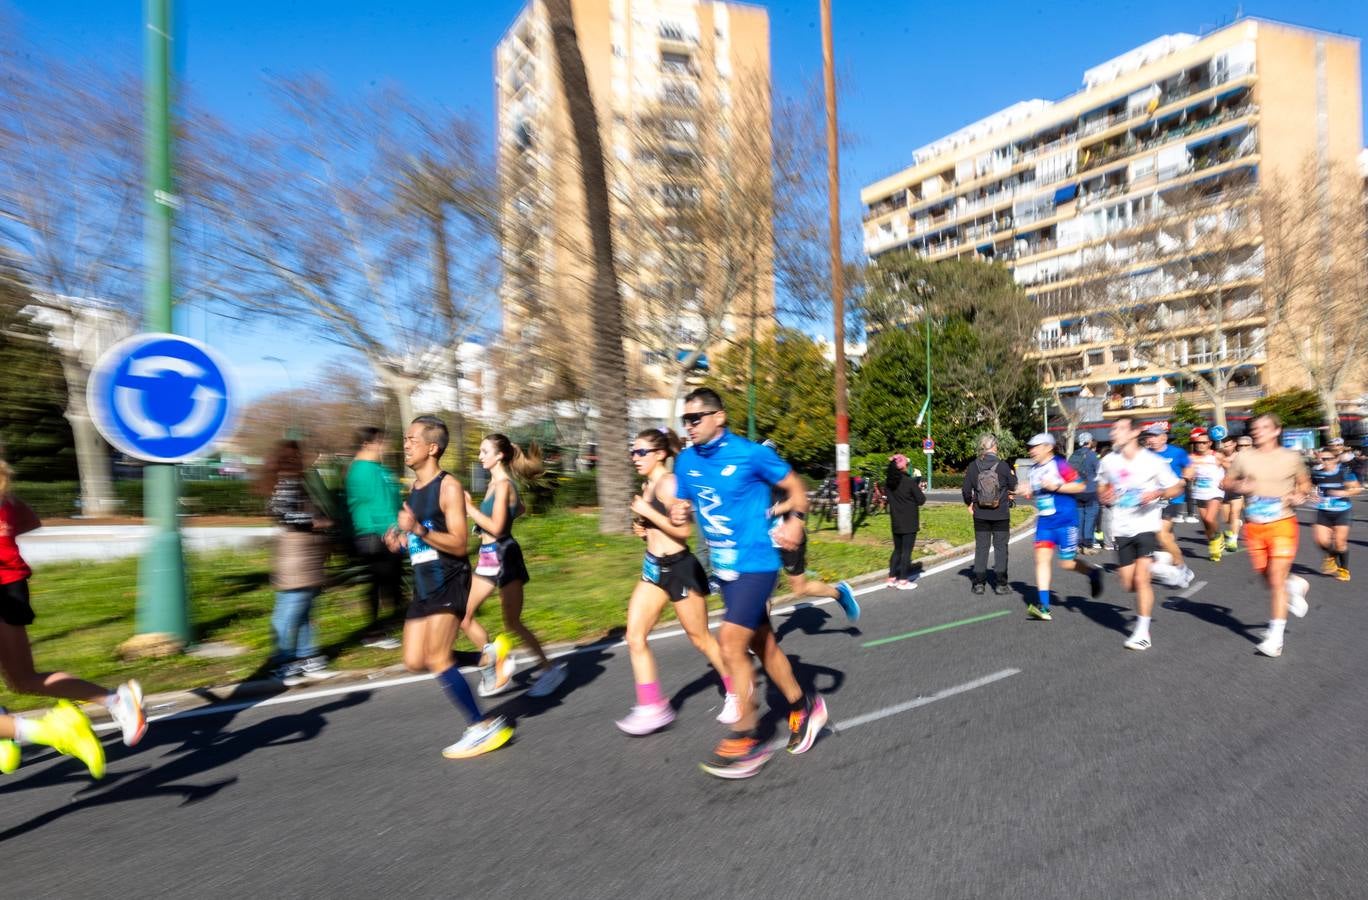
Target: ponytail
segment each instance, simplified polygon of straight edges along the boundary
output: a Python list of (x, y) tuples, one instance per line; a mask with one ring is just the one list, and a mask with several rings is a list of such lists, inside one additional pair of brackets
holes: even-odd
[(682, 441), (674, 431), (667, 427), (642, 430), (636, 438), (650, 444), (650, 449), (664, 453), (667, 460), (675, 458), (683, 447)]
[(532, 483), (538, 481), (546, 471), (541, 449), (535, 441), (530, 444), (525, 452), (505, 435), (498, 433), (486, 435), (486, 440), (493, 444), (500, 459), (509, 470), (510, 474), (522, 482)]

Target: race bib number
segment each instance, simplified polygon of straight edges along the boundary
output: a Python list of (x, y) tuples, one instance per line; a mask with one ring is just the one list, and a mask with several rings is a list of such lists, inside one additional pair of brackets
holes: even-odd
[(480, 546), (475, 574), (488, 577), (498, 576), (502, 568), (499, 556), (497, 543), (487, 543)]
[(1350, 501), (1347, 498), (1330, 496), (1322, 494), (1318, 507), (1320, 510), (1336, 512), (1348, 511), (1351, 507)]
[(778, 533), (785, 519), (781, 516), (774, 519), (769, 528), (770, 539), (772, 547), (778, 549), (782, 549), (778, 541)]
[(735, 580), (739, 574), (736, 569), (739, 558), (739, 552), (735, 547), (729, 548), (710, 548), (710, 558), (715, 574), (719, 579), (729, 581)]
[(660, 583), (660, 566), (658, 560), (649, 554), (646, 554), (643, 559), (642, 570), (642, 579), (647, 582), (654, 584)]
[(1135, 509), (1140, 507), (1141, 491), (1135, 488), (1128, 488), (1121, 491), (1117, 494), (1115, 504), (1117, 507), (1127, 509)]
[(439, 560), (438, 551), (416, 535), (409, 533), (408, 538), (408, 551), (411, 563), (414, 567)]
[(1056, 513), (1055, 498), (1053, 494), (1041, 493), (1036, 495), (1036, 507), (1039, 514), (1043, 516), (1052, 515)]
[(1195, 486), (1197, 490), (1207, 491), (1215, 488), (1215, 479), (1208, 475), (1199, 475), (1195, 480)]
[(1248, 500), (1246, 506), (1246, 517), (1249, 521), (1257, 523), (1266, 523), (1276, 521), (1283, 516), (1283, 502), (1281, 497), (1251, 496)]

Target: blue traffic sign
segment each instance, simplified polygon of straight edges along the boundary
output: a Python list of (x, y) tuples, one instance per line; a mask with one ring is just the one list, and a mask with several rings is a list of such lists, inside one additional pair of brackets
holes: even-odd
[(930, 438), (925, 438), (922, 443), (922, 447), (925, 452), (933, 452), (935, 447), (934, 441)]
[(227, 368), (215, 352), (200, 342), (173, 334), (151, 333), (130, 337), (108, 350), (97, 363), (88, 382), (88, 400), (96, 426), (110, 444), (130, 456), (150, 462), (170, 463), (196, 458), (231, 429), (238, 395)]

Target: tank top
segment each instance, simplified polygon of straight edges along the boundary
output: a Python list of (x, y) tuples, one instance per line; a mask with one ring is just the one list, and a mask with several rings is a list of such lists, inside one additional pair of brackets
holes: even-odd
[(1223, 494), (1221, 485), (1225, 475), (1225, 468), (1221, 465), (1219, 456), (1213, 455), (1206, 456), (1190, 456), (1190, 463), (1194, 468), (1193, 491), (1193, 498), (1197, 500), (1219, 499)]
[[(510, 482), (509, 516), (505, 524), (504, 533), (495, 537), (500, 540), (511, 537), (513, 522), (524, 512), (524, 508), (520, 501), (516, 486)], [(492, 482), (487, 493), (478, 508), (484, 516), (492, 518), (496, 496), (494, 492), (494, 485)]]
[(1317, 509), (1333, 512), (1342, 512), (1352, 509), (1352, 503), (1349, 498), (1341, 496), (1329, 496), (1328, 491), (1345, 489), (1347, 481), (1356, 480), (1353, 474), (1342, 464), (1337, 464), (1333, 472), (1317, 468), (1311, 470), (1311, 476), (1319, 497), (1317, 505)]
[[(414, 590), (417, 597), (424, 599), (440, 596), (454, 580), (458, 579), (470, 569), (467, 557), (450, 554), (433, 547), (416, 535), (408, 534), (408, 550), (414, 574)], [(448, 532), (447, 522), (440, 505), (441, 483), (449, 473), (440, 470), (437, 476), (421, 488), (415, 486), (409, 497), (408, 504), (415, 518), (427, 529), (442, 533)]]

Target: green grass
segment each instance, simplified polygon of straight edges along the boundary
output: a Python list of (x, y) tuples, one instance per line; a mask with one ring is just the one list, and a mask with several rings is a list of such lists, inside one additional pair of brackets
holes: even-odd
[[(193, 621), (198, 641), (231, 641), (249, 652), (231, 659), (203, 660), (187, 656), (123, 663), (115, 648), (132, 633), (137, 581), (137, 560), (78, 563), (38, 567), (31, 585), (37, 620), (29, 630), (38, 669), (64, 671), (107, 685), (137, 676), (149, 693), (242, 681), (260, 670), (270, 651), (270, 618), (274, 597), (269, 581), (269, 552), (263, 549), (195, 555), (188, 559)], [(634, 537), (599, 535), (595, 513), (566, 511), (524, 519), (518, 529), (531, 577), (524, 612), (525, 622), (544, 641), (589, 640), (621, 631), (627, 598), (639, 577), (642, 542)], [(366, 624), (362, 604), (364, 588), (354, 586), (325, 590), (315, 607), (319, 643), (341, 669), (378, 667), (399, 662), (399, 652), (370, 649), (358, 645)], [(848, 541), (828, 529), (810, 535), (809, 571), (827, 582), (879, 570), (887, 565), (891, 544), (887, 516), (873, 518)], [(972, 540), (972, 523), (959, 504), (931, 505), (922, 510), (923, 540), (944, 539), (956, 545)], [(45, 705), (46, 700), (0, 692), (0, 705), (19, 710)], [(497, 598), (492, 598), (481, 609), (480, 618), (492, 631), (500, 623)], [(1014, 509), (1014, 525), (1030, 514)], [(471, 649), (463, 637), (457, 649)]]

